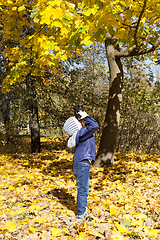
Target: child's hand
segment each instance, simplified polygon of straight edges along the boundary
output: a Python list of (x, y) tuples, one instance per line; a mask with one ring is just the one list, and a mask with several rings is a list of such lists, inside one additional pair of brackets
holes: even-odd
[(78, 113), (80, 116), (81, 117), (77, 120), (81, 120), (87, 117), (88, 116), (90, 116), (84, 111), (79, 111)]

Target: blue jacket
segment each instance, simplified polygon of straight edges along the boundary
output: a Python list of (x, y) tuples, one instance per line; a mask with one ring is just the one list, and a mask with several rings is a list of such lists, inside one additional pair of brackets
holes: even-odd
[(90, 159), (95, 160), (96, 147), (95, 140), (94, 136), (93, 135), (98, 128), (98, 124), (93, 118), (89, 117), (87, 117), (85, 123), (85, 127), (82, 128), (77, 132), (76, 137), (76, 146), (74, 155), (73, 160), (74, 164), (85, 159)]

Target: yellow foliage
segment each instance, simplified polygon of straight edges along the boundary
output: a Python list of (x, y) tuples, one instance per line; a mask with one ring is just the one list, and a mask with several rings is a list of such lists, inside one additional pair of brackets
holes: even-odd
[[(7, 84), (10, 85), (23, 80), (27, 70), (32, 70), (32, 76), (45, 74), (44, 65), (56, 65), (57, 61), (61, 60), (64, 61), (71, 56), (76, 51), (79, 55), (82, 45), (89, 46), (96, 40), (98, 42), (104, 43), (106, 36), (108, 32), (123, 43), (123, 47), (130, 51), (135, 45), (135, 31), (138, 21), (139, 23), (138, 30), (136, 33), (137, 42), (143, 50), (152, 43), (152, 36), (158, 36), (158, 32), (157, 28), (159, 23), (159, 8), (160, 10), (159, 0), (154, 0), (154, 5), (151, 0), (146, 1), (146, 6), (143, 16), (140, 18), (143, 7), (143, 1), (122, 0), (116, 1), (105, 0), (97, 1), (89, 1), (85, 0), (81, 1), (75, 1), (55, 0), (51, 1), (43, 0), (33, 1), (29, 2), (25, 0), (18, 1), (8, 0), (0, 0), (0, 5), (7, 5), (7, 7), (1, 7), (2, 14), (3, 30), (2, 41), (10, 40), (19, 41), (20, 48), (16, 49), (9, 47), (3, 55), (10, 60), (10, 66), (14, 67), (15, 61), (18, 62), (16, 71), (17, 76), (10, 81), (11, 77), (9, 76), (4, 82), (4, 89), (10, 91), (10, 86), (6, 87)], [(36, 56), (35, 65), (34, 69), (25, 66), (27, 65), (23, 61), (23, 56), (27, 53), (29, 53), (31, 59), (32, 51)], [(26, 26), (35, 30), (33, 34), (24, 37), (24, 30)], [(50, 50), (52, 50), (54, 54), (54, 58), (50, 62)], [(57, 48), (53, 47), (53, 43), (56, 43)], [(57, 55), (57, 51), (61, 51), (61, 54)], [(51, 42), (50, 36), (54, 37)], [(33, 21), (30, 21), (30, 16)]]

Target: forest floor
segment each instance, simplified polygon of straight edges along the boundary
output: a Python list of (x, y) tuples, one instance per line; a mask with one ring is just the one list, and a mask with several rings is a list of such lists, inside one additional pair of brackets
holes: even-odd
[(42, 152), (39, 154), (33, 154), (29, 153), (29, 143), (27, 139), (23, 139), (21, 145), (6, 147), (2, 145), (0, 156), (0, 239), (20, 240), (59, 239), (79, 240), (86, 239), (90, 240), (97, 239), (119, 240), (140, 239), (145, 239), (160, 240), (160, 155), (144, 155), (132, 153), (126, 154), (116, 154), (115, 162), (113, 166), (102, 168), (92, 168), (90, 178), (90, 190), (88, 200), (88, 212), (91, 217), (87, 220), (77, 220), (76, 197), (77, 192), (76, 187), (76, 181), (72, 169), (72, 164), (73, 152), (69, 152), (66, 148), (66, 143), (59, 138), (42, 138)]

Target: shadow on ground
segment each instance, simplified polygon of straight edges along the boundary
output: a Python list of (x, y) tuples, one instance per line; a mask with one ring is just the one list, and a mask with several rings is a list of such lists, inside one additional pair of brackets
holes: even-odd
[(53, 190), (48, 192), (48, 193), (46, 194), (51, 195), (55, 197), (59, 199), (57, 200), (63, 205), (66, 207), (67, 207), (68, 210), (72, 210), (75, 214), (77, 214), (77, 210), (76, 203), (74, 196), (72, 194), (68, 193), (66, 189), (64, 188), (56, 188)]

